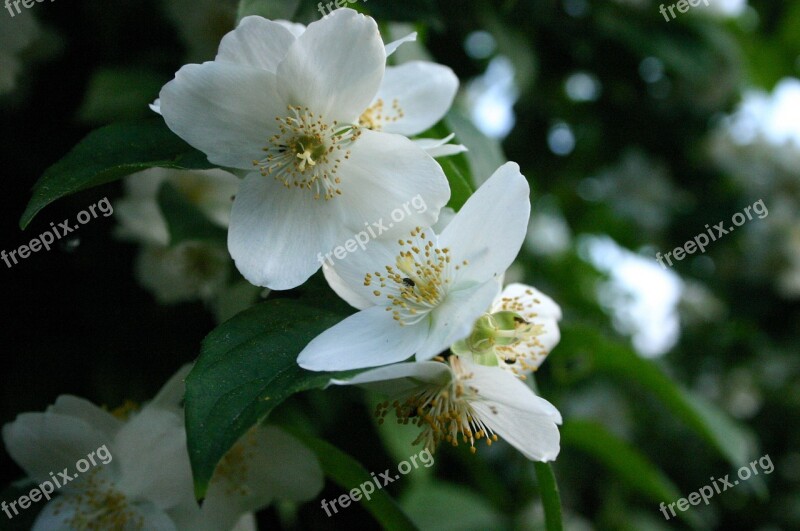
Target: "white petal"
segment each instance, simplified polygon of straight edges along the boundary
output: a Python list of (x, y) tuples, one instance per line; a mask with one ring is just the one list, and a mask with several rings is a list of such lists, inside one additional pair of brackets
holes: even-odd
[[(162, 510), (152, 503), (138, 503), (131, 508), (133, 512), (132, 520), (136, 521), (137, 517), (142, 518), (137, 522), (141, 522), (141, 529), (146, 529), (149, 531), (179, 531), (171, 518)], [(132, 525), (131, 530), (138, 528)]]
[[(398, 244), (394, 240), (376, 239), (367, 242), (362, 250), (359, 246), (351, 253), (344, 255), (338, 254), (344, 258), (340, 259), (334, 254), (325, 254), (326, 266), (332, 263), (331, 271), (324, 272), (333, 290), (343, 299), (355, 307), (362, 309), (381, 303), (386, 303), (386, 298), (379, 298), (374, 295), (375, 285), (364, 286), (365, 274), (380, 271), (384, 271), (386, 266), (395, 264), (400, 249)], [(363, 241), (363, 233), (356, 237)], [(373, 233), (378, 233), (380, 229), (375, 229)]]
[(468, 259), (469, 265), (460, 269), (459, 281), (471, 281), (484, 282), (491, 278), (499, 278), (512, 263), (519, 251), (526, 233), (530, 211), (529, 186), (516, 163), (509, 162), (499, 168), (469, 199), (440, 236), (440, 245), (450, 248), (453, 262), (458, 263)]
[(343, 161), (340, 170), (342, 176), (341, 199), (346, 205), (343, 210), (349, 215), (345, 225), (353, 232), (342, 234), (343, 239), (365, 228), (363, 224), (384, 222), (385, 231), (382, 237), (393, 237), (398, 234), (406, 235), (414, 227), (428, 227), (436, 221), (440, 210), (449, 200), (450, 192), (446, 177), (438, 163), (404, 136), (363, 130), (361, 136), (352, 146), (350, 160)]
[(560, 451), (559, 443), (560, 437), (557, 426), (562, 422), (561, 415), (553, 405), (535, 394), (520, 380), (511, 374), (497, 367), (488, 367), (472, 364), (462, 359), (472, 376), (468, 383), (478, 389), (479, 399), (470, 404), (480, 415), (481, 420), (501, 437), (506, 440), (530, 459), (538, 461), (550, 461), (555, 459)]
[(429, 336), (425, 344), (417, 353), (416, 360), (424, 360), (432, 358), (448, 348), (455, 342), (466, 337), (471, 331), (474, 324), (478, 317), (487, 311), (500, 289), (499, 283), (493, 279), (483, 284), (455, 291), (448, 293), (444, 302), (432, 312), (432, 321)]
[(30, 531), (73, 531), (73, 527), (69, 526), (69, 521), (74, 516), (77, 511), (78, 505), (73, 497), (60, 496), (49, 501), (38, 515)]
[(445, 385), (453, 376), (448, 365), (438, 362), (429, 361), (425, 362), (399, 363), (385, 366), (363, 372), (349, 379), (332, 379), (329, 384), (338, 385), (355, 385), (391, 396), (405, 396), (421, 386), (428, 385)]
[(395, 121), (383, 122), (382, 131), (410, 136), (421, 133), (437, 123), (446, 113), (451, 106), (459, 85), (458, 78), (450, 68), (435, 63), (422, 61), (411, 61), (396, 67), (387, 67), (383, 81), (376, 97), (383, 100), (384, 115), (393, 116), (392, 108), (395, 100), (404, 114)]
[[(46, 505), (37, 517), (31, 531), (71, 531), (75, 529), (69, 522), (80, 512), (81, 520), (85, 521), (89, 511), (94, 512), (96, 517), (100, 515), (95, 506), (85, 503), (86, 497), (82, 503), (73, 496), (62, 496), (52, 500)], [(167, 514), (150, 503), (134, 503), (130, 503), (124, 507), (125, 515), (117, 512), (118, 516), (108, 515), (105, 520), (106, 525), (101, 529), (108, 529), (109, 520), (114, 521), (114, 530), (125, 531), (133, 531), (137, 529), (145, 529), (149, 531), (177, 531), (175, 524)], [(100, 521), (96, 518), (90, 524), (94, 530)], [(126, 525), (119, 524), (124, 520)], [(96, 492), (91, 496), (97, 496)]]
[(403, 44), (407, 42), (411, 42), (416, 41), (417, 36), (417, 32), (412, 32), (404, 37), (385, 45), (385, 52), (387, 57), (391, 55)]
[(367, 308), (374, 305), (374, 300), (367, 297), (365, 292), (354, 289), (337, 273), (337, 269), (326, 264), (323, 265), (323, 273), (326, 280), (330, 286), (336, 293), (341, 298), (350, 305), (359, 310)]
[(279, 63), (284, 58), (295, 38), (292, 32), (282, 24), (268, 20), (258, 16), (247, 16), (241, 20), (237, 28), (224, 36), (221, 42), (215, 61), (244, 65), (262, 69), (274, 73)]
[(402, 361), (413, 355), (422, 343), (427, 333), (427, 320), (411, 326), (401, 326), (383, 306), (373, 306), (350, 316), (312, 340), (300, 354), (297, 361), (300, 366), (306, 369), (316, 371), (336, 371), (378, 366)]
[(452, 208), (448, 207), (444, 207), (440, 212), (439, 218), (436, 222), (432, 227), (433, 231), (437, 234), (441, 234), (447, 226), (456, 216), (456, 212)]
[(157, 98), (153, 103), (149, 104), (149, 108), (153, 111), (160, 115), (161, 115), (161, 111), (160, 107), (161, 103), (160, 102), (160, 98)]
[(114, 461), (118, 462), (121, 472), (117, 487), (121, 492), (135, 499), (149, 500), (162, 509), (177, 507), (193, 499), (192, 478), (182, 416), (176, 412), (153, 407), (146, 407), (129, 421), (120, 431), (114, 443)]
[(458, 144), (447, 144), (442, 146), (434, 148), (426, 149), (426, 151), (431, 157), (438, 158), (445, 157), (454, 155), (468, 151), (469, 150), (465, 146)]
[(70, 395), (61, 395), (57, 398), (55, 403), (47, 408), (46, 412), (80, 419), (84, 421), (94, 428), (112, 438), (123, 425), (122, 421), (115, 417), (106, 410), (100, 408), (89, 401), (82, 398)]
[(316, 496), (323, 488), (323, 473), (315, 455), (299, 441), (276, 427), (269, 426), (256, 428), (245, 435), (234, 448), (235, 459), (242, 461), (237, 465), (247, 471), (231, 476), (226, 475), (218, 468), (211, 482), (202, 509), (202, 515), (205, 525), (217, 529), (231, 529), (243, 514), (267, 507), (275, 498), (296, 502), (306, 501)]
[(292, 104), (307, 107), (328, 122), (354, 123), (371, 102), (378, 90), (384, 73), (386, 55), (375, 21), (350, 9), (337, 10), (326, 18), (309, 25), (304, 33), (299, 36), (278, 68), (278, 88), (284, 100)]
[(251, 173), (243, 182), (234, 202), (228, 236), (228, 249), (242, 275), (252, 284), (276, 290), (291, 289), (305, 282), (321, 265), (321, 256), (334, 246), (336, 239), (337, 201), (314, 200), (312, 191), (296, 188), (288, 189), (270, 177), (265, 177), (257, 173)]
[(295, 37), (299, 37), (301, 35), (306, 31), (306, 27), (304, 24), (292, 22), (287, 20), (274, 20), (275, 23), (279, 24), (291, 32)]
[(212, 163), (227, 167), (252, 170), (254, 160), (261, 160), (267, 140), (277, 131), (275, 117), (286, 115), (286, 103), (277, 96), (274, 74), (267, 71), (228, 63), (208, 62), (201, 65), (192, 64), (184, 66), (176, 73), (176, 77), (162, 88), (160, 95), (162, 115), (170, 129), (194, 147), (204, 152)]
[(443, 139), (419, 138), (413, 140), (417, 145), (426, 151), (431, 156), (435, 158), (449, 156), (468, 151), (466, 147), (460, 144), (447, 144), (456, 135), (452, 133)]
[(169, 244), (168, 227), (158, 205), (156, 198), (160, 187), (169, 176), (172, 170), (161, 168), (151, 168), (128, 176), (123, 180), (125, 193), (122, 198), (114, 203), (114, 214), (119, 223), (115, 232), (118, 237), (141, 243), (164, 246)]
[(231, 531), (257, 531), (257, 525), (254, 513), (249, 513), (242, 516), (241, 517)]
[[(66, 468), (70, 469), (70, 474), (74, 472), (75, 463), (103, 445), (111, 445), (110, 436), (81, 418), (46, 412), (44, 413), (24, 413), (19, 415), (16, 420), (3, 426), (2, 434), (7, 451), (36, 483), (49, 479), (50, 472), (59, 472)], [(111, 474), (112, 470), (106, 468), (105, 473)]]

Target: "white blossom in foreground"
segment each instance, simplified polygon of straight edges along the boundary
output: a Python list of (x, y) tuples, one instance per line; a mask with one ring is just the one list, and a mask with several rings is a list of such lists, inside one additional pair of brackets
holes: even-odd
[(549, 353), (560, 342), (560, 331), (557, 323), (561, 318), (561, 309), (552, 299), (531, 286), (515, 283), (507, 286), (495, 300), (490, 310), (477, 320), (470, 335), (465, 339), (457, 341), (451, 348), (454, 353), (471, 357), (478, 363), (485, 365), (498, 365), (523, 378), (529, 373), (538, 369)]
[(373, 131), (359, 125), (359, 119), (376, 98), (385, 74), (386, 51), (374, 20), (349, 9), (340, 9), (325, 19), (313, 23), (297, 36), (284, 25), (258, 17), (245, 17), (237, 28), (223, 38), (215, 61), (184, 66), (162, 90), (157, 107), (169, 127), (187, 142), (205, 153), (213, 164), (249, 173), (236, 194), (228, 237), (228, 247), (240, 272), (253, 284), (274, 289), (289, 289), (301, 284), (321, 266), (316, 257), (419, 194), (429, 207), (423, 212), (413, 213), (389, 230), (388, 237), (414, 226), (432, 224), (451, 193), (441, 167), (421, 148), (402, 135)]
[[(380, 88), (370, 105), (361, 115), (358, 121), (359, 125), (372, 130), (400, 134), (409, 137), (423, 133), (442, 119), (451, 107), (459, 86), (458, 78), (449, 67), (428, 61), (410, 61), (397, 66), (387, 66)], [(447, 156), (466, 151), (466, 146), (448, 143), (455, 135), (451, 134), (442, 139), (422, 138), (413, 141), (434, 157)], [(416, 40), (417, 33), (412, 33), (404, 37), (385, 45), (386, 56), (390, 56), (403, 43)], [(302, 35), (306, 29), (304, 25), (281, 20), (276, 22), (284, 26), (296, 36)]]
[(537, 461), (550, 461), (555, 459), (559, 452), (560, 435), (557, 427), (562, 421), (560, 413), (552, 404), (534, 394), (530, 388), (512, 374), (497, 367), (481, 366), (456, 355), (452, 355), (446, 360), (437, 357), (435, 361), (403, 363), (372, 369), (347, 380), (332, 380), (332, 384), (357, 385), (386, 394), (390, 399), (378, 405), (376, 414), (382, 421), (390, 410), (394, 411), (399, 423), (411, 423), (422, 429), (414, 444), (423, 443), (432, 453), (442, 441), (457, 447), (460, 442), (469, 445), (475, 453), (475, 442), (484, 439), (488, 445), (502, 437), (529, 459)]
[[(322, 489), (322, 473), (314, 455), (297, 441), (276, 428), (258, 428), (241, 439), (217, 467), (202, 509), (195, 500), (181, 405), (184, 392), (183, 380), (188, 370), (188, 366), (174, 376), (151, 402), (137, 412), (112, 414), (81, 398), (62, 394), (44, 413), (24, 413), (3, 427), (2, 436), (9, 454), (25, 471), (32, 487), (52, 480), (52, 475), (65, 470), (73, 479), (65, 483), (42, 508), (33, 527), (34, 531), (68, 531), (73, 529), (170, 531), (187, 529), (209, 531), (254, 529), (251, 512), (268, 505), (276, 496), (297, 501), (310, 499)], [(94, 451), (97, 465), (83, 473), (76, 472), (76, 463)]]
[(311, 341), (298, 357), (299, 366), (312, 370), (343, 370), (384, 365), (405, 360), (416, 353), (416, 360), (428, 360), (445, 350), (454, 342), (467, 336), (474, 322), (490, 305), (499, 292), (501, 275), (515, 259), (525, 235), (530, 211), (529, 186), (514, 162), (501, 166), (470, 198), (439, 235), (432, 229), (414, 228), (410, 235), (392, 242), (372, 241), (368, 252), (352, 253), (332, 267), (326, 265), (325, 274), (332, 288), (346, 301), (361, 311), (347, 318)]

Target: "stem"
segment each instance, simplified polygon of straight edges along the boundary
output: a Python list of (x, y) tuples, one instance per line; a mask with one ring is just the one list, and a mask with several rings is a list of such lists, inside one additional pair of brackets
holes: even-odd
[(562, 513), (559, 490), (552, 467), (549, 463), (535, 462), (534, 465), (539, 485), (542, 503), (544, 508), (546, 527), (547, 531), (563, 531)]

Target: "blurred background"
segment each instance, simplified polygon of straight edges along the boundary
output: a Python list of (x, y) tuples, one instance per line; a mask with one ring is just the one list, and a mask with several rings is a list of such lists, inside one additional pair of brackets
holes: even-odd
[[(457, 103), (445, 123), (471, 151), (464, 156), (477, 186), (505, 159), (517, 161), (531, 182), (533, 207), (527, 242), (508, 278), (533, 284), (563, 306), (562, 341), (536, 376), (539, 392), (563, 412), (562, 452), (555, 464), (568, 529), (741, 529), (766, 531), (800, 529), (800, 209), (800, 3), (770, 0), (710, 0), (670, 18), (651, 0), (506, 0), (502, 1), (366, 0), (349, 5), (376, 18), (386, 36), (419, 31), (419, 41), (398, 50), (397, 62), (425, 56), (451, 67), (462, 81)], [(91, 130), (108, 123), (151, 117), (147, 105), (182, 64), (213, 59), (220, 37), (235, 26), (238, 2), (202, 0), (40, 2), (13, 17), (0, 10), (0, 150), (3, 172), (0, 248), (8, 251), (107, 196), (116, 205), (124, 193), (120, 182), (68, 197), (45, 209), (24, 233), (17, 226), (35, 180)], [(119, 237), (114, 216), (93, 220), (49, 252), (41, 251), (11, 268), (0, 262), (3, 312), (0, 423), (11, 421), (20, 412), (41, 410), (65, 392), (114, 408), (127, 400), (146, 401), (180, 365), (193, 359), (221, 312), (201, 296), (165, 297), (142, 277), (140, 243)], [(464, 448), (440, 450), (433, 469), (418, 470), (390, 488), (424, 529), (542, 529), (543, 519), (532, 465), (510, 447), (500, 443), (471, 456)], [(274, 414), (278, 422), (311, 422), (319, 432), (372, 470), (381, 470), (417, 452), (401, 442), (415, 435), (391, 426), (379, 429), (371, 417), (375, 400), (352, 388), (296, 396)], [(258, 515), (262, 527), (317, 529), (377, 526), (358, 503), (331, 520), (313, 502), (299, 507), (280, 505)], [(768, 453), (774, 468), (667, 522), (658, 509)], [(670, 267), (658, 265), (656, 253), (663, 255), (760, 200), (767, 211)], [(253, 11), (308, 24), (321, 16), (313, 1), (244, 2)], [(5, 452), (0, 452), (0, 485), (5, 486), (23, 474)], [(329, 483), (320, 497), (336, 497), (341, 490)]]

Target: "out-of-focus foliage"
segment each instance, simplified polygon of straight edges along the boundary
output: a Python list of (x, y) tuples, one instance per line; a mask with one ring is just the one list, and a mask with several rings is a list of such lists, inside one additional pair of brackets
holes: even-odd
[[(454, 69), (463, 83), (458, 107), (444, 122), (472, 152), (445, 162), (452, 186), (468, 168), (477, 184), (491, 172), (475, 163), (502, 158), (517, 161), (532, 184), (533, 215), (528, 241), (513, 274), (552, 296), (564, 308), (563, 340), (537, 374), (538, 391), (564, 413), (563, 449), (554, 466), (568, 529), (659, 529), (685, 525), (703, 529), (792, 529), (800, 527), (800, 350), (797, 271), (800, 267), (798, 144), (736, 139), (725, 128), (743, 95), (752, 88), (771, 92), (780, 79), (800, 75), (800, 4), (751, 0), (738, 17), (727, 18), (702, 4), (668, 22), (659, 12), (661, 2), (645, 0), (367, 1), (349, 5), (374, 16), (388, 30), (395, 21), (417, 30), (424, 49), (401, 49), (396, 55), (424, 53)], [(44, 29), (34, 38), (30, 23), (1, 15), (0, 84), (15, 87), (0, 96), (1, 155), (11, 191), (3, 208), (3, 248), (10, 249), (103, 196), (119, 194), (117, 184), (73, 196), (44, 210), (23, 235), (16, 228), (33, 183), (96, 125), (149, 116), (146, 105), (184, 62), (212, 59), (219, 39), (242, 16), (253, 13), (307, 23), (322, 17), (312, 1), (156, 2), (87, 0), (77, 3), (36, 4), (30, 13)], [(133, 282), (134, 246), (110, 239), (111, 227), (98, 222), (81, 230), (80, 240), (3, 271), (6, 317), (2, 344), (10, 355), (0, 393), (0, 422), (22, 411), (41, 409), (61, 392), (83, 395), (110, 406), (150, 396), (180, 364), (195, 359), (214, 322), (200, 303), (161, 308)], [(428, 529), (541, 529), (544, 523), (534, 466), (506, 445), (499, 444), (472, 454), (444, 447), (436, 456), (435, 474), (418, 470), (388, 488), (415, 522)], [(404, 430), (377, 426), (371, 418), (375, 400), (354, 389), (339, 388), (296, 395), (272, 412), (271, 419), (327, 440), (371, 470), (383, 470), (418, 451), (409, 445), (385, 442)], [(671, 503), (764, 454), (769, 454), (776, 469), (685, 513), (684, 520), (664, 521), (657, 502)], [(279, 506), (260, 515), (260, 524), (305, 529), (374, 525), (372, 516), (358, 503), (330, 519), (312, 502), (299, 508)], [(762, 198), (770, 216), (756, 219), (664, 272), (655, 259)], [(77, 175), (70, 190), (45, 189), (25, 219), (63, 194), (119, 177), (118, 158), (105, 165), (103, 145), (82, 144), (70, 157), (90, 157), (97, 165), (95, 173)], [(180, 159), (181, 149), (158, 142), (157, 131), (142, 137), (155, 161)], [(501, 131), (502, 153), (465, 123), (470, 116)], [(649, 350), (637, 336), (637, 326), (672, 335)], [(635, 302), (644, 293), (672, 303), (666, 314)], [(3, 455), (4, 486), (20, 474)], [(343, 488), (330, 482), (320, 496), (332, 500)], [(186, 159), (189, 167), (207, 167), (189, 151)], [(302, 289), (286, 296), (303, 301)], [(640, 283), (634, 296), (624, 289)]]

